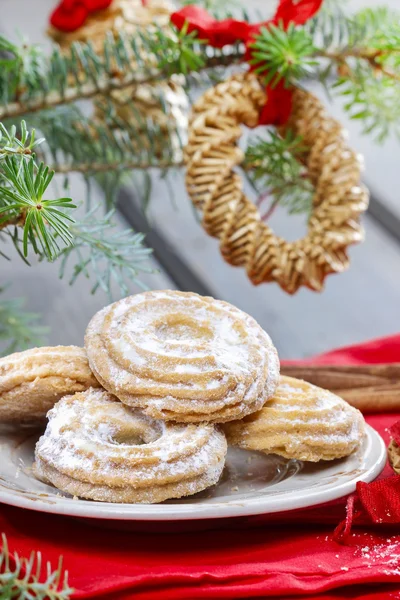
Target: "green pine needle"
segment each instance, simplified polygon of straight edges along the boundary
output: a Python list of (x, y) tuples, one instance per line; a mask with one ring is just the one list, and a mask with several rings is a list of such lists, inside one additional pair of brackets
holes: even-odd
[(255, 37), (255, 42), (250, 46), (252, 50), (252, 58), (250, 62), (255, 68), (255, 72), (263, 76), (265, 82), (275, 87), (282, 79), (287, 85), (311, 74), (313, 68), (317, 63), (313, 56), (315, 50), (311, 36), (302, 28), (296, 27), (292, 22), (285, 31), (283, 25), (262, 27), (259, 35)]
[(262, 196), (271, 198), (270, 208), (278, 204), (285, 206), (290, 214), (306, 213), (310, 215), (314, 188), (307, 175), (307, 170), (304, 163), (306, 149), (301, 139), (289, 130), (283, 138), (273, 130), (269, 130), (267, 139), (256, 138), (254, 142), (248, 145), (244, 165), (249, 179), (255, 188)]
[(313, 40), (315, 47), (327, 50), (337, 50), (347, 45), (351, 36), (357, 46), (360, 40), (358, 29), (354, 26), (353, 17), (346, 14), (346, 8), (348, 4), (348, 0), (324, 0), (320, 9), (315, 16), (304, 25), (304, 29), (309, 33)]
[(383, 142), (390, 134), (394, 134), (400, 141), (400, 82), (384, 76), (378, 78), (371, 76), (371, 67), (360, 63), (352, 67), (351, 77), (342, 77), (337, 80), (335, 87), (338, 92), (345, 100), (344, 108), (352, 119), (360, 120), (363, 133), (374, 135), (376, 141)]
[[(11, 300), (0, 299), (0, 341), (3, 347), (3, 354), (7, 355), (13, 352), (23, 350), (32, 347), (42, 345), (48, 330), (47, 328), (39, 324), (39, 315), (24, 310), (25, 299), (19, 298), (14, 298)], [(0, 292), (4, 292), (4, 288), (0, 288)]]
[[(82, 98), (93, 98), (100, 93), (108, 94), (113, 90), (120, 90), (135, 84), (139, 85), (144, 82), (156, 82), (167, 78), (174, 74), (196, 73), (201, 70), (234, 63), (243, 56), (244, 49), (238, 47), (227, 53), (219, 49), (213, 49), (198, 40), (195, 33), (188, 33), (186, 28), (179, 32), (172, 24), (163, 28), (153, 25), (145, 31), (141, 29), (130, 35), (126, 35), (122, 32), (114, 36), (110, 33), (105, 40), (102, 48), (98, 54), (90, 43), (73, 43), (69, 54), (63, 54), (58, 46), (54, 46), (52, 53), (48, 56), (43, 55), (40, 48), (18, 46), (11, 44), (4, 38), (0, 36), (0, 46), (8, 49), (0, 70), (0, 118), (12, 117), (73, 102)], [(35, 55), (35, 60), (28, 61), (23, 58), (31, 50)]]
[(353, 119), (359, 120), (365, 133), (373, 134), (377, 141), (383, 141), (391, 132), (400, 138), (400, 13), (382, 7), (372, 9), (365, 9), (356, 14), (353, 18), (347, 42), (338, 54), (339, 78), (334, 84), (334, 89), (345, 98), (345, 109)]
[[(168, 119), (169, 113), (167, 107), (165, 118), (167, 129), (161, 130), (160, 125), (150, 118), (145, 119), (133, 104), (125, 104), (125, 113), (132, 118), (120, 118), (116, 112), (115, 107), (109, 100), (103, 100), (102, 107), (104, 114), (104, 122), (98, 119), (88, 118), (76, 107), (71, 105), (37, 114), (31, 121), (45, 135), (46, 143), (41, 146), (42, 155), (55, 171), (65, 173), (76, 171), (91, 176), (109, 171), (115, 173), (128, 173), (133, 170), (154, 167), (165, 168), (182, 164), (182, 151), (186, 132), (181, 123), (175, 123), (173, 118)], [(162, 108), (163, 96), (161, 94), (156, 99)]]
[(19, 156), (14, 155), (5, 157), (1, 165), (1, 175), (5, 182), (0, 187), (0, 227), (23, 220), (23, 253), (26, 258), (28, 254), (28, 245), (31, 244), (36, 254), (45, 255), (49, 260), (53, 260), (60, 250), (58, 240), (62, 241), (64, 245), (71, 245), (73, 237), (70, 231), (70, 224), (75, 221), (65, 211), (76, 207), (70, 198), (61, 198), (50, 200), (42, 198), (55, 173), (42, 163), (37, 166), (33, 156), (22, 160)]
[(179, 73), (186, 75), (190, 72), (202, 69), (205, 65), (204, 57), (198, 51), (200, 44), (204, 44), (205, 42), (198, 40), (196, 32), (188, 33), (188, 25), (186, 22), (181, 30), (174, 30), (174, 34), (167, 37), (162, 29), (155, 29), (153, 38), (149, 38), (151, 52), (158, 56), (158, 67), (168, 75)]
[(14, 125), (8, 130), (3, 123), (0, 122), (0, 161), (1, 161), (8, 156), (21, 155), (29, 157), (34, 149), (44, 141), (44, 138), (36, 139), (36, 133), (34, 129), (30, 132), (28, 132), (25, 121), (21, 120), (19, 135), (17, 135), (17, 129)]
[(145, 264), (152, 250), (143, 245), (144, 235), (130, 230), (121, 231), (113, 220), (114, 210), (99, 219), (96, 214), (99, 208), (95, 207), (87, 213), (83, 219), (72, 226), (74, 241), (73, 245), (64, 249), (61, 253), (60, 278), (65, 276), (67, 264), (74, 255), (76, 261), (69, 281), (72, 285), (80, 275), (93, 280), (93, 286), (90, 292), (94, 294), (100, 287), (112, 299), (113, 287), (117, 287), (120, 295), (125, 296), (129, 294), (129, 283), (133, 283), (143, 289), (147, 288), (139, 279), (140, 273), (150, 273), (155, 272)]
[[(0, 553), (0, 600), (69, 600), (73, 591), (68, 584), (68, 574), (63, 572), (61, 557), (56, 570), (52, 571), (50, 563), (47, 563), (46, 569), (43, 569), (42, 557), (40, 552), (32, 552), (29, 558), (20, 558), (17, 553), (10, 553), (6, 536), (2, 533), (2, 549)], [(41, 571), (45, 571), (43, 575)]]

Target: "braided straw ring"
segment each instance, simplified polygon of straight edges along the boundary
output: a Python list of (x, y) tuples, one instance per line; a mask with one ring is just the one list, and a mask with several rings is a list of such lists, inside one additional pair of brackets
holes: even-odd
[(219, 239), (221, 252), (227, 262), (236, 266), (244, 266), (253, 284), (275, 281), (288, 293), (295, 293), (302, 285), (320, 292), (327, 274), (344, 271), (348, 266), (347, 246), (362, 241), (363, 231), (358, 218), (368, 207), (368, 192), (360, 183), (360, 165), (356, 154), (347, 145), (340, 123), (328, 115), (320, 101), (309, 92), (298, 89), (294, 90), (291, 115), (282, 132), (289, 129), (302, 138), (307, 151), (305, 158), (309, 176), (314, 186), (313, 210), (308, 223), (308, 234), (300, 240), (289, 242), (274, 234), (271, 228), (261, 220), (257, 207), (244, 195), (242, 178), (232, 169), (243, 161), (244, 153), (235, 145), (241, 134), (241, 124), (254, 128), (258, 124), (260, 111), (268, 99), (256, 75), (250, 72), (234, 76), (207, 91), (194, 105), (189, 130), (189, 138), (185, 153), (187, 190), (195, 206), (202, 211), (204, 228), (208, 234)]

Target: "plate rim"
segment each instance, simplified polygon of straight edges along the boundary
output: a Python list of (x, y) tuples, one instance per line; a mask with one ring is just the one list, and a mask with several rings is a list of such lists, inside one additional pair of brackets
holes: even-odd
[[(283, 492), (286, 501), (282, 503), (282, 495), (278, 493), (242, 500), (233, 498), (231, 502), (219, 502), (204, 504), (137, 504), (107, 503), (60, 497), (68, 502), (51, 504), (43, 498), (42, 502), (37, 499), (17, 495), (7, 490), (0, 490), (0, 503), (35, 511), (66, 516), (94, 519), (124, 521), (192, 521), (241, 517), (288, 512), (298, 509), (311, 507), (341, 498), (355, 491), (357, 481), (371, 482), (381, 473), (386, 463), (387, 455), (386, 446), (380, 434), (366, 423), (366, 437), (367, 441), (364, 456), (370, 452), (372, 446), (378, 455), (377, 461), (365, 471), (352, 479), (333, 486), (329, 489), (316, 489), (308, 488)], [(285, 507), (290, 500), (290, 507), (282, 508), (283, 503)]]

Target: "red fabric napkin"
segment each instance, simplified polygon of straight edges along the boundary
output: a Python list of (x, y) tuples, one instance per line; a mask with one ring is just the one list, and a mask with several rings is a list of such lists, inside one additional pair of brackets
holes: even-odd
[(324, 364), (328, 365), (361, 364), (372, 364), (400, 362), (400, 334), (395, 335), (382, 338), (374, 339), (364, 343), (348, 346), (301, 361), (303, 363)]
[[(6, 532), (11, 549), (26, 557), (34, 549), (41, 551), (45, 560), (49, 560), (55, 565), (61, 553), (64, 557), (64, 565), (68, 570), (70, 584), (76, 589), (73, 598), (102, 598), (111, 600), (160, 600), (271, 597), (329, 600), (340, 598), (358, 598), (364, 600), (400, 598), (400, 530), (391, 525), (355, 528), (346, 545), (336, 543), (332, 526), (345, 516), (345, 499), (327, 505), (289, 513), (271, 518), (262, 516), (208, 523), (214, 530), (160, 534), (149, 531), (140, 533), (117, 531), (97, 526), (96, 522), (82, 521), (0, 505), (0, 532)], [(400, 361), (400, 335), (336, 351), (312, 360), (327, 364)], [(388, 441), (388, 427), (400, 418), (400, 414), (369, 415), (367, 420)], [(392, 475), (388, 468), (384, 476)]]

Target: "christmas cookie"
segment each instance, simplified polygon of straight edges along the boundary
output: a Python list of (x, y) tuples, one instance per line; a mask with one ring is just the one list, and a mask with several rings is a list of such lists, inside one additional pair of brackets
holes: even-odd
[(0, 358), (0, 423), (11, 423), (43, 421), (48, 411), (62, 396), (84, 390), (91, 386), (100, 386), (89, 367), (85, 352), (82, 348), (74, 346), (50, 347), (35, 348), (19, 353), (15, 353), (4, 358)]
[(140, 411), (131, 409), (103, 390), (91, 390), (63, 398), (49, 413), (49, 421), (46, 431), (37, 444), (35, 470), (38, 478), (51, 483), (59, 489), (79, 497), (100, 501), (134, 503), (153, 503), (194, 494), (216, 483), (223, 469), (227, 447), (225, 435), (212, 424), (195, 425), (171, 424), (149, 418)]
[(277, 454), (283, 457), (315, 462), (322, 460), (331, 460), (341, 458), (350, 454), (360, 445), (365, 432), (365, 424), (361, 413), (343, 400), (330, 392), (301, 380), (282, 376), (277, 391), (261, 410), (241, 420), (226, 424), (224, 428), (229, 443), (245, 449), (261, 451), (268, 454)]
[(132, 407), (142, 408), (146, 414), (154, 418), (184, 422), (224, 422), (242, 417), (259, 409), (275, 391), (279, 377), (279, 362), (277, 353), (269, 337), (253, 318), (228, 303), (191, 293), (171, 291), (153, 291), (132, 296), (106, 307), (93, 317), (86, 332), (85, 344), (91, 369), (104, 388)]

